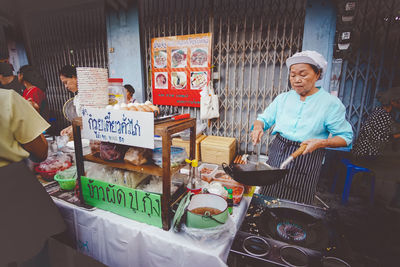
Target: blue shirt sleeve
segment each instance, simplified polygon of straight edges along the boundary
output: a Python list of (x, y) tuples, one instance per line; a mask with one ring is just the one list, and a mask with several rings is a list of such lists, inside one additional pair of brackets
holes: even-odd
[(257, 120), (262, 121), (264, 124), (264, 131), (268, 130), (270, 128), (275, 124), (277, 111), (278, 107), (281, 97), (282, 94), (281, 94), (277, 96), (273, 101), (264, 111), (264, 112), (258, 115)]
[(332, 134), (332, 137), (338, 136), (342, 138), (346, 141), (347, 147), (351, 144), (353, 137), (353, 131), (351, 126), (349, 122), (345, 119), (346, 110), (344, 106), (339, 99), (336, 99), (331, 105), (329, 109), (327, 109), (327, 115), (325, 121), (325, 126), (328, 132)]

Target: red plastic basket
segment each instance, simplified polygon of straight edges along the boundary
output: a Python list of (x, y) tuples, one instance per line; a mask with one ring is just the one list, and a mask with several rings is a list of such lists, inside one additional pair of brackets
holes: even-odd
[(66, 167), (55, 170), (49, 171), (45, 171), (40, 168), (40, 166), (35, 167), (35, 171), (39, 174), (40, 174), (43, 179), (49, 180), (53, 180), (55, 174), (60, 171), (67, 169), (72, 166), (72, 163), (68, 161), (67, 160), (67, 165)]

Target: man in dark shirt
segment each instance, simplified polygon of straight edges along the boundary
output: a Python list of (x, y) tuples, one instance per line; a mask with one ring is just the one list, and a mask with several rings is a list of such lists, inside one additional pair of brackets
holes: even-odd
[(13, 75), (13, 69), (11, 64), (3, 62), (0, 62), (0, 88), (7, 89), (11, 89), (15, 90), (18, 94), (22, 95), (25, 89), (24, 85), (19, 82), (17, 76)]

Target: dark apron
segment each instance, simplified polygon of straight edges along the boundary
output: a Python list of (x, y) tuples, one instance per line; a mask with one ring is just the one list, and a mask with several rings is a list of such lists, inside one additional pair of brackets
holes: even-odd
[(37, 254), (43, 247), (48, 237), (63, 232), (66, 227), (58, 209), (44, 188), (23, 162), (17, 162), (0, 168), (0, 210), (1, 214), (0, 235), (0, 265), (6, 263), (26, 260)]
[[(312, 204), (314, 197), (322, 165), (322, 161), (324, 156), (324, 149), (317, 149), (311, 153), (304, 155), (302, 155), (297, 158), (288, 165), (289, 173), (282, 180), (275, 184), (268, 186), (261, 187), (260, 193), (267, 196), (299, 202), (301, 203)], [(279, 168), (280, 164), (296, 150), (300, 147), (300, 143), (298, 142), (291, 141), (277, 134), (276, 138), (274, 139), (269, 148), (268, 159), (267, 163), (272, 166)]]

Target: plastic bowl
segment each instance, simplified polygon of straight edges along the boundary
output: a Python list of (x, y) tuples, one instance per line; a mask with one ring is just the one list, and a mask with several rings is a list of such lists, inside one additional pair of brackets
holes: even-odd
[(42, 178), (48, 180), (53, 180), (55, 174), (60, 171), (70, 168), (72, 165), (72, 163), (68, 161), (67, 162), (67, 166), (63, 168), (55, 170), (47, 171), (42, 170), (40, 167), (40, 166), (35, 167), (35, 172), (36, 172), (41, 175)]
[(76, 180), (78, 179), (74, 178), (69, 179), (61, 178), (60, 179), (59, 174), (57, 174), (54, 176), (54, 180), (58, 182), (60, 186), (61, 189), (66, 190), (72, 190), (74, 189), (76, 185)]

